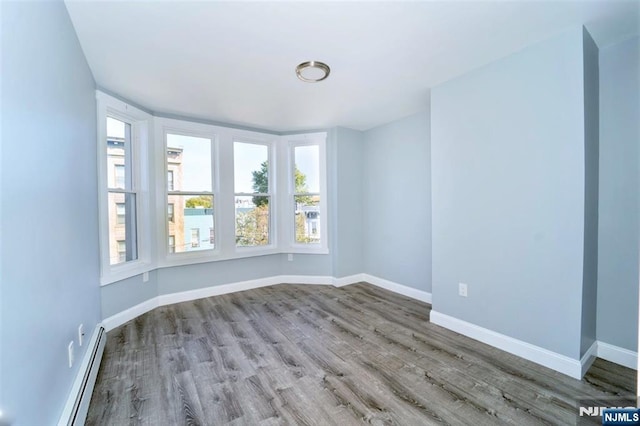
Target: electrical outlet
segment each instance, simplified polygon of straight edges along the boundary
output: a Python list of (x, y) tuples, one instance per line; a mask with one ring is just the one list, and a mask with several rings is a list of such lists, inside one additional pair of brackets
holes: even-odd
[(459, 283), (459, 295), (463, 297), (467, 297), (468, 295), (468, 291), (467, 284), (463, 283)]
[(83, 328), (83, 324), (80, 324), (78, 328), (78, 336), (79, 346), (80, 348), (83, 344), (84, 332)]
[(149, 272), (144, 272), (143, 275), (143, 282), (148, 282), (149, 278)]
[(69, 367), (70, 369), (73, 365), (74, 359), (74, 341), (71, 341), (68, 346), (68, 357)]
[(293, 254), (289, 253), (291, 254), (288, 254), (288, 261), (293, 261)]

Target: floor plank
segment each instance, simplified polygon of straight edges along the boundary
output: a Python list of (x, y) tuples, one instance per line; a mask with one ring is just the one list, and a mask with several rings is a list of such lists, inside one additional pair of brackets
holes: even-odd
[(307, 285), (279, 285), (160, 307), (109, 332), (86, 423), (90, 425), (278, 425), (282, 424), (337, 425), (363, 424), (390, 425), (468, 424), (481, 425), (509, 424), (514, 425), (577, 424), (579, 402), (586, 399), (623, 398), (634, 401), (636, 372), (598, 359), (582, 382), (429, 323), (430, 305), (363, 283), (338, 288)]

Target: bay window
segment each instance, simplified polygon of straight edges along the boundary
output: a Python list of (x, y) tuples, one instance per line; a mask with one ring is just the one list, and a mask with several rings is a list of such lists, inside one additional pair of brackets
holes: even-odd
[(106, 284), (150, 269), (149, 236), (148, 224), (142, 218), (148, 215), (149, 204), (146, 180), (148, 173), (148, 150), (149, 128), (151, 116), (127, 104), (97, 91), (98, 123), (99, 205), (101, 264), (101, 283)]

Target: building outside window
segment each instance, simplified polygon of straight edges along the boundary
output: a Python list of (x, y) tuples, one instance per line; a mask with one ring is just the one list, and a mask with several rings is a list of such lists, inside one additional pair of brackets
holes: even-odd
[(169, 203), (168, 206), (168, 221), (170, 222), (174, 222), (175, 220), (175, 206), (173, 203)]
[(174, 172), (173, 170), (169, 170), (167, 173), (167, 187), (169, 191), (173, 191), (174, 189)]
[(125, 262), (126, 260), (126, 242), (121, 240), (117, 241), (117, 246), (118, 262)]
[(214, 249), (214, 242), (209, 239), (200, 241), (200, 235), (206, 235), (210, 228), (214, 228), (213, 190), (212, 174), (213, 152), (211, 138), (169, 132), (165, 134), (167, 174), (168, 178), (166, 195), (168, 204), (167, 221), (168, 235), (175, 235), (175, 247), (172, 253), (179, 253), (192, 251), (209, 250)]
[(109, 215), (108, 219), (109, 255), (110, 266), (126, 262), (136, 260), (138, 256), (136, 208), (137, 208), (137, 191), (135, 187), (133, 167), (134, 159), (134, 153), (131, 134), (132, 130), (131, 123), (112, 117), (106, 116), (106, 134), (107, 168), (109, 176), (107, 176)]
[(191, 246), (192, 248), (196, 248), (200, 246), (200, 233), (198, 228), (192, 228), (191, 231)]

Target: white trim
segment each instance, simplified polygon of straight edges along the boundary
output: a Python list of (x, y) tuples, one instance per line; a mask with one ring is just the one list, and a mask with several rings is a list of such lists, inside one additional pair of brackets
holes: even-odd
[[(582, 378), (583, 362), (589, 362), (588, 356), (584, 356), (582, 360), (575, 359), (496, 332), (436, 311), (432, 310), (430, 316), (430, 321), (435, 324), (456, 332), (541, 365), (562, 373), (579, 380)], [(589, 355), (593, 347), (585, 355)]]
[[(103, 325), (99, 323), (95, 328), (89, 341), (81, 364), (79, 367), (66, 403), (58, 422), (58, 426), (66, 426), (72, 424), (84, 424), (93, 390), (104, 350), (104, 346), (106, 342), (106, 328), (101, 340), (98, 343), (99, 332)], [(83, 397), (78, 408), (75, 419), (72, 418), (77, 401), (82, 392)], [(84, 389), (82, 388), (85, 376), (89, 372)], [(91, 364), (94, 349), (96, 350), (95, 354), (95, 358)]]
[[(151, 168), (149, 156), (150, 149), (153, 139), (152, 123), (153, 119), (151, 115), (105, 93), (97, 90), (96, 94), (97, 112), (97, 145), (99, 224), (100, 264), (101, 271), (100, 284), (105, 285), (152, 270), (156, 267), (152, 260), (151, 251), (152, 229), (148, 220), (150, 209), (149, 175)], [(111, 265), (110, 260), (109, 219), (109, 204), (108, 200), (109, 188), (107, 165), (108, 165), (106, 118), (110, 116), (131, 125), (131, 156), (130, 160), (133, 171), (133, 181), (126, 192), (136, 194), (136, 231), (137, 259), (129, 262)]]
[(336, 278), (334, 277), (332, 281), (332, 285), (336, 287), (342, 287), (348, 285), (365, 281), (365, 276), (364, 272), (359, 274), (356, 274), (344, 277)]
[(107, 332), (141, 315), (150, 311), (159, 306), (158, 303), (158, 297), (154, 297), (139, 304), (113, 315), (107, 318), (103, 319), (102, 324)]
[(583, 356), (580, 361), (581, 365), (581, 379), (585, 375), (596, 359), (598, 350), (598, 342), (594, 341), (593, 343), (586, 352)]
[(608, 361), (636, 370), (638, 367), (638, 353), (621, 347), (615, 346), (598, 340), (597, 345), (597, 356)]
[(428, 292), (423, 291), (381, 278), (367, 274), (362, 274), (362, 281), (363, 281), (396, 293), (431, 304), (432, 302), (432, 294)]

